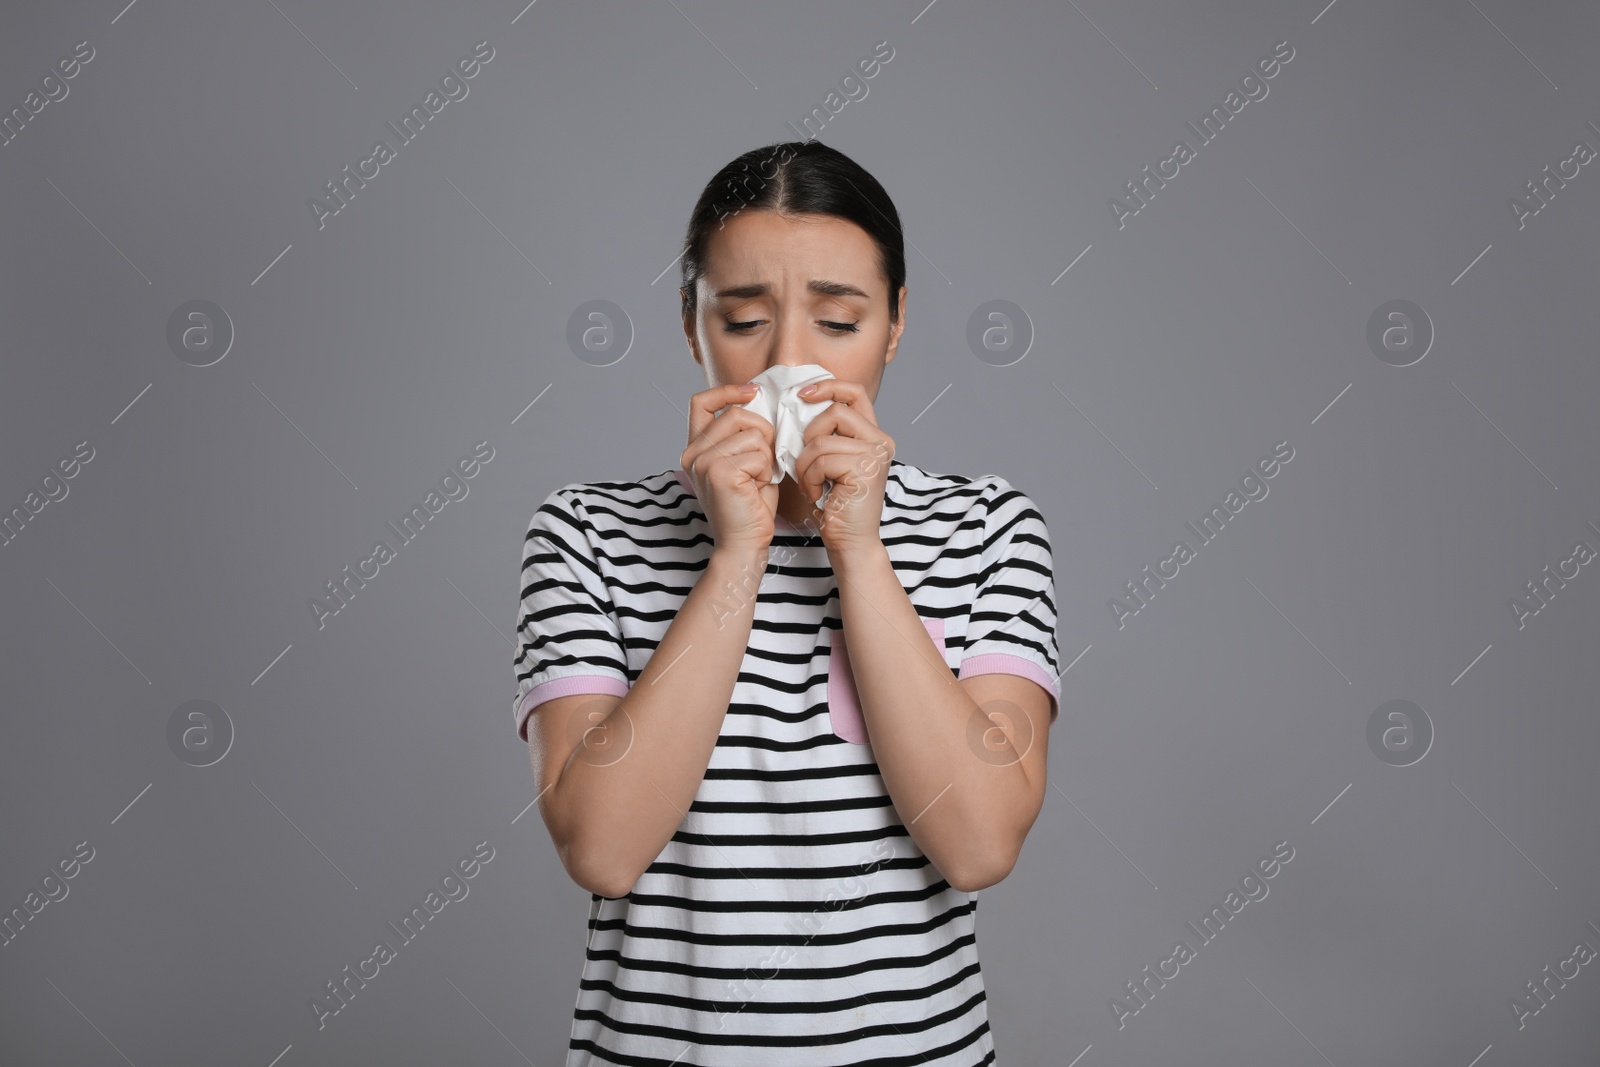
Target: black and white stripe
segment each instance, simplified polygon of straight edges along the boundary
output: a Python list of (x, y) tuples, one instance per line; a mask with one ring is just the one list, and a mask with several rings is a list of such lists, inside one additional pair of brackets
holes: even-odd
[[(573, 1019), (567, 1067), (602, 1064), (704, 1067), (886, 1065), (976, 1067), (995, 1058), (974, 932), (976, 895), (955, 890), (916, 847), (885, 790), (869, 743), (855, 744), (836, 732), (828, 693), (847, 683), (831, 650), (841, 638), (838, 588), (820, 538), (781, 523), (759, 591), (750, 640), (712, 758), (688, 815), (661, 853), (624, 898), (591, 897), (586, 957)], [(531, 519), (524, 548), (513, 715), (520, 735), (539, 702), (574, 693), (627, 693), (707, 563), (714, 543), (704, 513), (678, 470), (668, 470), (636, 481), (572, 483), (550, 494)], [(997, 671), (1030, 677), (1050, 692), (1052, 723), (1058, 709), (1053, 569), (1047, 528), (1033, 501), (1002, 478), (934, 474), (891, 459), (880, 534), (908, 595), (959, 677)]]

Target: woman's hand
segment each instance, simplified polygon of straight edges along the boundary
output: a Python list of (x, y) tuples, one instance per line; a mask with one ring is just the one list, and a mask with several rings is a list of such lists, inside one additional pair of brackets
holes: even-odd
[[(818, 382), (799, 393), (808, 403), (828, 399), (834, 402), (812, 420), (803, 433), (804, 446), (796, 458), (796, 481), (814, 508), (804, 524), (818, 529), (829, 555), (881, 547), (880, 528), (889, 463), (894, 454), (895, 442), (879, 427), (864, 385), (832, 377)], [(834, 482), (823, 508), (816, 507), (826, 481)]]
[(680, 458), (680, 465), (690, 478), (712, 530), (714, 550), (767, 551), (774, 535), (779, 488), (771, 479), (777, 471), (773, 423), (742, 407), (758, 394), (748, 383), (719, 386), (693, 394), (689, 403), (689, 443)]

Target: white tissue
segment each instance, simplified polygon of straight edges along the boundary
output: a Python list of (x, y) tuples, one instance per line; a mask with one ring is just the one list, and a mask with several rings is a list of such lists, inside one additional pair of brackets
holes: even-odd
[(781, 482), (784, 476), (795, 477), (795, 462), (804, 445), (803, 432), (814, 418), (834, 402), (830, 399), (811, 402), (797, 396), (797, 390), (811, 383), (836, 377), (820, 365), (809, 364), (800, 366), (776, 365), (750, 380), (761, 386), (756, 398), (742, 407), (767, 419), (774, 427), (775, 458), (780, 471), (772, 478), (772, 483)]

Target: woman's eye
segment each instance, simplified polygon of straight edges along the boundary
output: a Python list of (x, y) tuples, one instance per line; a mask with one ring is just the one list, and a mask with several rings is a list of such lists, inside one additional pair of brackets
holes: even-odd
[[(821, 324), (830, 329), (842, 333), (853, 333), (858, 332), (858, 325), (853, 323), (847, 323), (831, 322), (823, 320)], [(726, 324), (724, 328), (726, 332), (740, 332), (754, 327), (760, 324), (762, 320), (751, 320), (746, 322), (731, 322)]]

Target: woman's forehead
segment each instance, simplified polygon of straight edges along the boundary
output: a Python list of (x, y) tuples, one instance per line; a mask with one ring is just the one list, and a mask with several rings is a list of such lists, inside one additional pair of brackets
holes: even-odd
[(758, 294), (755, 289), (782, 281), (799, 282), (820, 295), (865, 296), (882, 287), (877, 268), (877, 250), (871, 238), (855, 223), (829, 216), (803, 216), (798, 220), (768, 212), (751, 212), (713, 234), (702, 281), (713, 296), (746, 297)]

